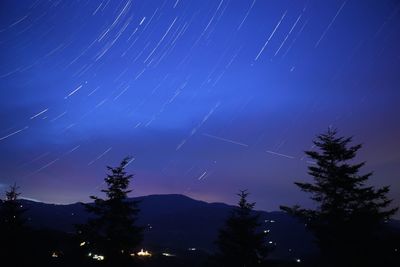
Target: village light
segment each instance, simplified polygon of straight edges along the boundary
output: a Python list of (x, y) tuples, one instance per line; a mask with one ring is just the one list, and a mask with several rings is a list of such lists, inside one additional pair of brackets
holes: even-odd
[(168, 253), (164, 252), (163, 254), (162, 252), (162, 255), (167, 257), (171, 257), (175, 256), (175, 255)]
[(93, 254), (93, 259), (100, 261), (103, 261), (104, 260), (104, 256), (103, 255), (99, 255), (95, 254), (94, 256)]
[(148, 250), (144, 251), (143, 247), (140, 252), (137, 253), (138, 256), (149, 257), (153, 255), (148, 251), (146, 251)]

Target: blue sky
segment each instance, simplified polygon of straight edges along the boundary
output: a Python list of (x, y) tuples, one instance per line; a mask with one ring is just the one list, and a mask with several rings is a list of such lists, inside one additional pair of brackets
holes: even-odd
[(398, 107), (400, 78), (398, 72), (400, 65), (400, 6), (397, 1), (265, 1), (261, 0), (165, 1), (2, 1), (0, 9), (0, 148), (1, 184), (19, 183), (25, 196), (49, 202), (66, 203), (88, 200), (89, 194), (96, 194), (101, 187), (106, 165), (116, 165), (127, 154), (136, 158), (128, 168), (136, 175), (133, 182), (134, 195), (161, 193), (182, 193), (200, 199), (233, 203), (238, 189), (248, 188), (260, 209), (275, 210), (281, 204), (309, 204), (307, 196), (299, 192), (292, 182), (310, 179), (305, 172), (308, 164), (303, 151), (310, 149), (312, 139), (330, 126), (337, 127), (342, 135), (355, 135), (355, 141), (365, 144), (358, 160), (367, 160), (365, 171), (374, 170), (373, 185), (392, 185), (392, 195), (399, 204), (400, 186), (397, 178), (400, 168)]

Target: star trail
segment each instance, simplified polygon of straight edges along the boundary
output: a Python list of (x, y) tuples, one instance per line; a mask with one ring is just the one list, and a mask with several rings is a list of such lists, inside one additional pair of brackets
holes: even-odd
[(393, 0), (371, 1), (357, 0), (301, 1), (243, 0), (131, 0), (11, 1), (0, 2), (0, 167), (0, 190), (16, 181), (25, 197), (53, 203), (69, 203), (87, 200), (103, 180), (107, 165), (116, 166), (124, 156), (133, 156), (127, 169), (134, 174), (133, 195), (165, 193), (180, 193), (208, 201), (235, 202), (235, 193), (240, 189), (249, 189), (259, 209), (276, 210), (283, 200), (307, 205), (304, 195), (295, 188), (294, 181), (307, 179), (307, 166), (312, 163), (303, 154), (309, 149), (315, 136), (331, 126), (339, 128), (340, 134), (354, 136), (354, 141), (365, 144), (358, 160), (368, 162), (365, 171), (374, 170), (374, 177), (370, 180), (376, 185), (392, 184), (391, 195), (399, 205), (400, 140), (399, 109), (400, 93), (400, 4)]

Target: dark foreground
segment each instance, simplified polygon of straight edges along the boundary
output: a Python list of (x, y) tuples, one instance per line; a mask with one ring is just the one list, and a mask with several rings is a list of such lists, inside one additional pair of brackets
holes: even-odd
[[(155, 248), (148, 248), (151, 255), (145, 256), (136, 255), (129, 257), (127, 261), (123, 262), (108, 262), (107, 259), (102, 259), (92, 253), (90, 256), (83, 248), (78, 245), (74, 235), (48, 230), (40, 230), (27, 233), (22, 237), (20, 241), (13, 244), (2, 244), (1, 257), (3, 263), (9, 262), (13, 266), (23, 267), (28, 266), (58, 266), (62, 267), (71, 266), (132, 266), (155, 267), (162, 266), (166, 267), (171, 266), (190, 266), (194, 267), (207, 266), (219, 266), (214, 259), (213, 255), (200, 249), (174, 250), (163, 250)], [(264, 263), (257, 266), (327, 266), (326, 261), (322, 264), (317, 255), (313, 257), (300, 259), (293, 258), (291, 259), (269, 259)], [(377, 254), (382, 254), (382, 257), (375, 263), (370, 262), (370, 266), (398, 266), (400, 259), (400, 251), (394, 250), (392, 251), (377, 251)], [(391, 248), (393, 244), (388, 245)]]

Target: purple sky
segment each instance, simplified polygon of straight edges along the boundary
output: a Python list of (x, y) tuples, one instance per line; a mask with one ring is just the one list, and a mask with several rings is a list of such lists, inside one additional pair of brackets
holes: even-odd
[(135, 157), (127, 169), (134, 174), (132, 196), (163, 193), (179, 193), (203, 200), (235, 203), (238, 189), (248, 189), (258, 209), (277, 210), (280, 204), (310, 204), (307, 195), (299, 191), (293, 182), (310, 180), (306, 172), (308, 164), (303, 152), (311, 148), (313, 138), (331, 126), (338, 128), (341, 135), (354, 136), (355, 142), (364, 144), (357, 161), (368, 161), (363, 171), (375, 171), (370, 183), (378, 186), (392, 185), (391, 197), (400, 205), (400, 119), (400, 2), (393, 0), (304, 1), (224, 0), (194, 1), (190, 0), (152, 1), (139, 0), (67, 1), (8, 1), (0, 2), (0, 188), (3, 192), (7, 185), (17, 182), (24, 196), (48, 202), (65, 203), (88, 200), (88, 195), (99, 194), (107, 165), (117, 165), (123, 157), (130, 155)]

